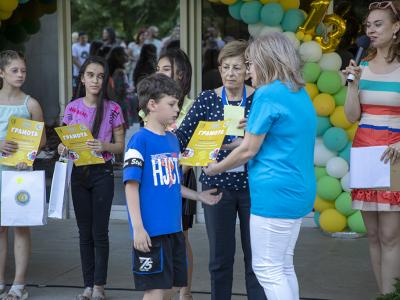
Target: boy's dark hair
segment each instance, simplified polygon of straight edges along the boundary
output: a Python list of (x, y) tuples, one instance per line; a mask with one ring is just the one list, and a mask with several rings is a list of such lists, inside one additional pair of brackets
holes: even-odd
[(181, 89), (176, 81), (166, 75), (157, 73), (148, 76), (141, 80), (137, 87), (137, 93), (139, 101), (139, 106), (144, 112), (147, 116), (148, 112), (147, 105), (150, 99), (154, 100), (157, 102), (162, 98), (166, 96), (170, 96), (180, 99), (181, 95)]

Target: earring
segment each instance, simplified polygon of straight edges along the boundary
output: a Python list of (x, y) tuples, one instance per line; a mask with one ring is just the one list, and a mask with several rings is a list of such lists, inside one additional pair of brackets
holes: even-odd
[(394, 41), (397, 37), (396, 33), (393, 33), (393, 37), (392, 37)]

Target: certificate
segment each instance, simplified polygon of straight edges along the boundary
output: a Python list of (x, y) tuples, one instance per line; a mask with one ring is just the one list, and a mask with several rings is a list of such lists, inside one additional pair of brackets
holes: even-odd
[(239, 106), (225, 105), (224, 108), (224, 120), (227, 127), (227, 135), (236, 136), (244, 136), (244, 129), (238, 129), (237, 127), (239, 124), (240, 120), (244, 118), (244, 112), (245, 114), (244, 108), (243, 106)]
[(44, 123), (27, 119), (19, 118), (12, 116), (9, 120), (7, 132), (5, 140), (17, 142), (18, 146), (17, 152), (10, 155), (6, 155), (5, 153), (1, 153), (0, 160), (0, 164), (11, 166), (15, 166), (19, 163), (25, 163), (29, 166), (32, 166), (37, 154), (42, 136), (44, 127)]
[(99, 153), (90, 149), (86, 142), (94, 139), (89, 129), (84, 125), (80, 124), (71, 125), (55, 128), (56, 133), (57, 133), (61, 140), (62, 144), (66, 146), (69, 150), (69, 158), (72, 159), (76, 167), (77, 166), (100, 164), (105, 163), (104, 159), (101, 153)]
[(200, 121), (194, 133), (185, 150), (182, 154), (180, 160), (181, 165), (196, 166), (206, 166), (210, 163), (215, 161), (218, 155), (220, 149), (222, 145), (226, 132), (225, 121), (216, 121), (212, 122)]

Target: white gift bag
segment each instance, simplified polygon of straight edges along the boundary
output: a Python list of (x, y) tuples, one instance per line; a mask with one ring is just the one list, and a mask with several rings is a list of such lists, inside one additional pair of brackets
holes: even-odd
[(46, 224), (46, 213), (45, 208), (46, 202), (45, 171), (2, 171), (1, 202), (1, 226), (34, 226)]
[(73, 166), (73, 161), (60, 159), (60, 161), (57, 161), (55, 165), (52, 182), (50, 196), (48, 211), (48, 218), (63, 219), (66, 217), (66, 209), (68, 205), (71, 175), (72, 170)]

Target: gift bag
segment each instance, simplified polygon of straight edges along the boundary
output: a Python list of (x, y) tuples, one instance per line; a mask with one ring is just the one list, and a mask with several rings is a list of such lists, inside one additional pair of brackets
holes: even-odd
[(45, 210), (46, 200), (45, 177), (45, 171), (2, 171), (1, 200), (1, 226), (34, 226), (46, 224), (46, 214)]
[(62, 219), (66, 217), (66, 211), (68, 203), (69, 197), (69, 193), (71, 174), (73, 166), (73, 160), (68, 160), (60, 159), (60, 161), (57, 161), (55, 165), (52, 182), (50, 196), (48, 211), (48, 218)]

